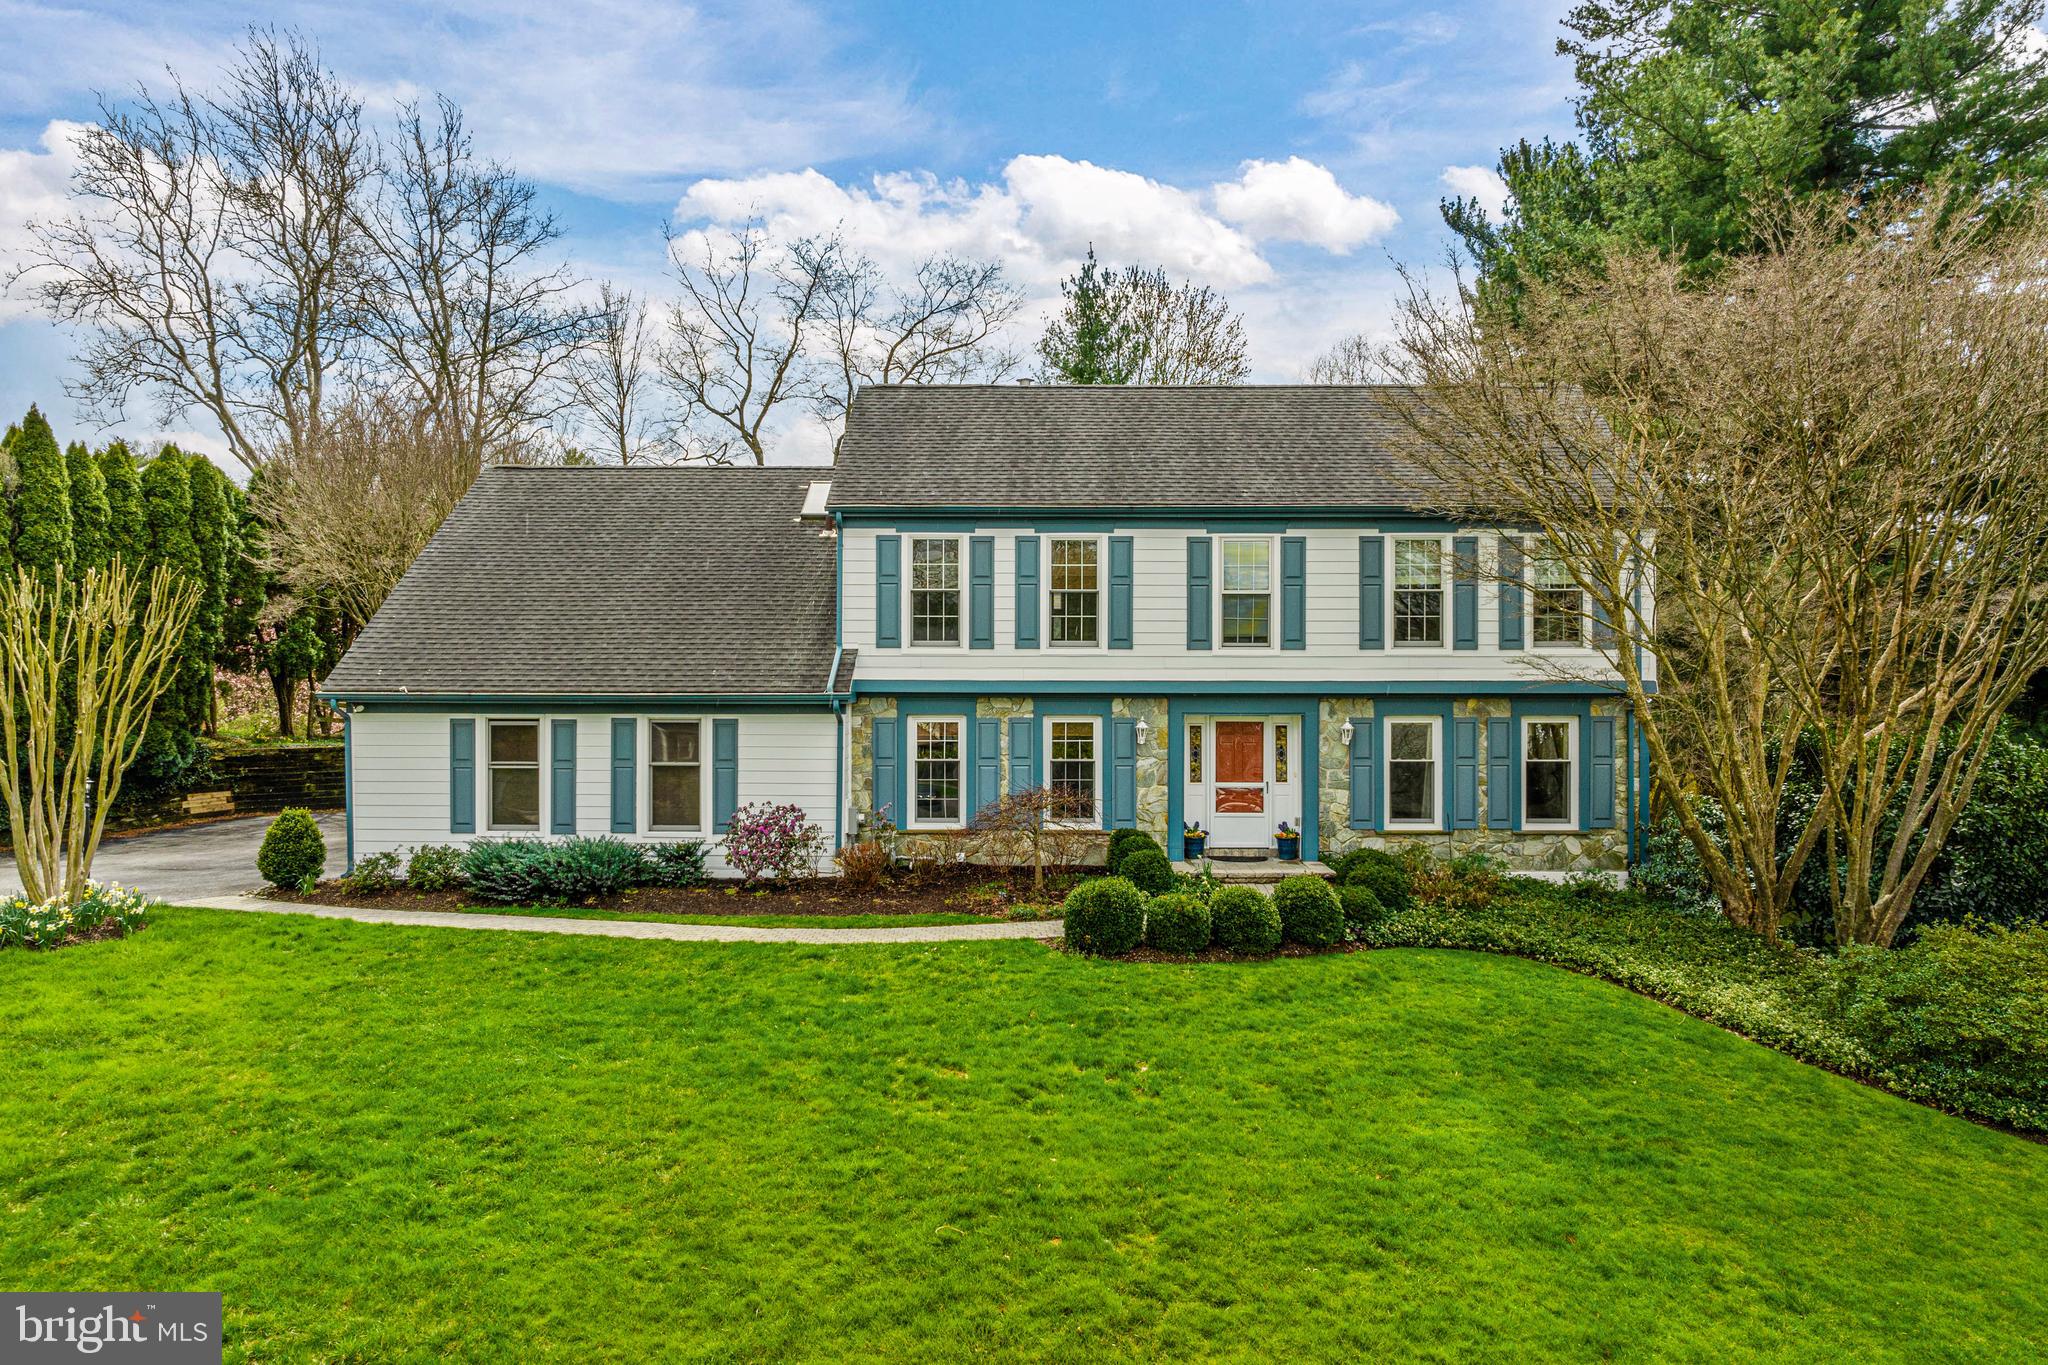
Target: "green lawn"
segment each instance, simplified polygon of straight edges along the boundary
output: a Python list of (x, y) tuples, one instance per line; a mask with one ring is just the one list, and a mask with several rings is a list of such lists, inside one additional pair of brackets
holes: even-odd
[(1413, 949), (1234, 966), (1141, 967), (1066, 958), (1030, 942), (800, 948), (459, 932), (175, 909), (135, 939), (50, 953), (0, 952), (0, 1283), (13, 1288), (217, 1288), (226, 1295), (230, 1359), (1098, 1359), (1219, 1355), (1263, 1358), (2021, 1360), (2048, 1350), (2048, 1150), (1841, 1080), (1604, 983), (1516, 959)]

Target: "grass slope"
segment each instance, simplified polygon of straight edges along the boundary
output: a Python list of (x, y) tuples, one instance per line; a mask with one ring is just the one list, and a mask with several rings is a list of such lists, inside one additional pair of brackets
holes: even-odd
[(1392, 951), (1234, 966), (1143, 967), (1065, 958), (1027, 942), (876, 947), (713, 946), (429, 930), (178, 909), (137, 938), (48, 954), (0, 953), (0, 1282), (15, 1288), (218, 1288), (227, 1301), (230, 1359), (590, 1359), (1238, 1357), (1484, 1359), (2024, 1359), (2048, 1340), (2038, 1280), (2048, 1208), (2048, 1150), (1859, 1087), (1605, 984), (1525, 961), (1452, 952)]

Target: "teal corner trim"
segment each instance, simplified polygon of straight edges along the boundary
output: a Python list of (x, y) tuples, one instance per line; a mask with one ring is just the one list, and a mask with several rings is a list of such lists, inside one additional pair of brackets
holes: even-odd
[(352, 741), (351, 712), (343, 711), (345, 863), (345, 872), (354, 871), (354, 820)]

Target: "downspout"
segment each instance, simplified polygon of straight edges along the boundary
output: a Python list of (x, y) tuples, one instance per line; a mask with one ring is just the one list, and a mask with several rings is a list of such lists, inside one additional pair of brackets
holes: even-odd
[(826, 690), (835, 695), (832, 704), (835, 722), (834, 766), (835, 792), (833, 845), (835, 852), (844, 847), (846, 813), (845, 800), (848, 741), (844, 704), (837, 694), (837, 677), (843, 654), (843, 570), (844, 548), (842, 517), (838, 511), (831, 511), (835, 547), (834, 623), (835, 627), (835, 648)]

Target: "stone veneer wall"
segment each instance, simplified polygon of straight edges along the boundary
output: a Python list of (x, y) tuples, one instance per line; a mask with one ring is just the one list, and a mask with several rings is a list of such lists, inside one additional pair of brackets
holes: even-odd
[[(1615, 871), (1627, 867), (1627, 834), (1621, 823), (1627, 811), (1625, 756), (1618, 753), (1615, 768), (1617, 826), (1612, 829), (1565, 833), (1498, 830), (1484, 827), (1487, 805), (1486, 720), (1511, 715), (1510, 701), (1502, 697), (1455, 701), (1452, 715), (1480, 720), (1478, 791), (1479, 828), (1421, 833), (1385, 833), (1350, 829), (1350, 755), (1339, 731), (1346, 718), (1370, 718), (1375, 712), (1370, 700), (1355, 698), (1323, 698), (1320, 704), (1320, 821), (1322, 857), (1330, 859), (1357, 848), (1372, 847), (1395, 850), (1416, 845), (1443, 857), (1476, 850), (1499, 857), (1516, 871)], [(1624, 709), (1620, 701), (1595, 701), (1593, 714), (1621, 718)]]

